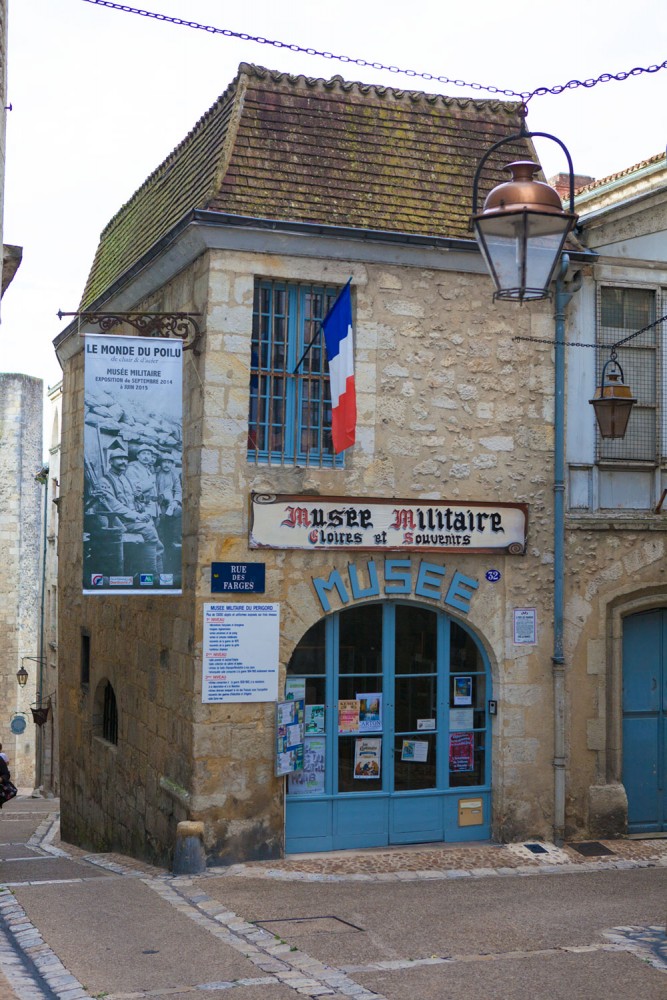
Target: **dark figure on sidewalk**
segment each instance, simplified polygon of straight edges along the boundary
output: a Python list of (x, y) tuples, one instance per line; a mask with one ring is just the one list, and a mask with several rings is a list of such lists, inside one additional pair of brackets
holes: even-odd
[(0, 758), (0, 810), (5, 802), (16, 796), (17, 790), (11, 781), (11, 775), (3, 754)]

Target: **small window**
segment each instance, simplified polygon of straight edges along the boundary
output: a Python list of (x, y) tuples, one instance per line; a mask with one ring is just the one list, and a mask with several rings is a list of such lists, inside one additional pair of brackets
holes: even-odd
[(103, 699), (102, 737), (109, 742), (113, 744), (118, 744), (118, 720), (116, 698), (112, 685), (107, 681), (104, 688)]
[(321, 322), (337, 298), (338, 288), (257, 279), (254, 291), (247, 460), (259, 464), (293, 464), (326, 467), (343, 467), (343, 457), (334, 455), (331, 434), (331, 402), (327, 361)]

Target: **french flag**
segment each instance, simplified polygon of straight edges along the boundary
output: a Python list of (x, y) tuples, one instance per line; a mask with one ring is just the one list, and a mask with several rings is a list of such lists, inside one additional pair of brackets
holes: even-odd
[(322, 322), (324, 333), (329, 369), (332, 407), (332, 434), (334, 453), (339, 454), (355, 442), (356, 420), (356, 399), (354, 369), (354, 350), (350, 280), (338, 296), (333, 305)]

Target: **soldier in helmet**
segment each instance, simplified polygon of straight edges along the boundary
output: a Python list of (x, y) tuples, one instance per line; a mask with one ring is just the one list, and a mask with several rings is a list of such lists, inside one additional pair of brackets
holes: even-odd
[(164, 560), (165, 571), (178, 573), (180, 569), (182, 523), (181, 519), (182, 503), (182, 488), (180, 474), (176, 466), (175, 456), (169, 452), (162, 455), (158, 460), (156, 479), (159, 514), (158, 521), (158, 531), (165, 548)]
[(110, 456), (108, 470), (100, 481), (100, 501), (107, 511), (116, 515), (127, 530), (139, 535), (146, 544), (146, 568), (148, 572), (159, 572), (159, 564), (163, 546), (159, 538), (153, 518), (147, 511), (137, 509), (136, 490), (128, 476), (128, 457), (126, 452), (116, 450)]
[(155, 470), (155, 453), (153, 448), (146, 444), (140, 444), (136, 450), (136, 459), (127, 466), (127, 478), (134, 488), (136, 509), (141, 512), (149, 514), (155, 521), (158, 515), (157, 496), (157, 488)]

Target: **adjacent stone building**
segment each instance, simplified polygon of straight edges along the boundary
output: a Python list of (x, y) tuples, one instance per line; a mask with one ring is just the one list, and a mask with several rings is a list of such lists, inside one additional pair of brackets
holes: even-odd
[[(647, 591), (655, 593), (656, 558), (644, 549), (621, 556), (612, 526), (591, 512), (600, 532), (568, 536), (566, 640), (565, 692), (554, 681), (554, 437), (554, 322), (550, 304), (493, 304), (491, 284), (468, 228), (472, 174), (491, 143), (520, 131), (519, 106), (510, 103), (454, 99), (345, 82), (293, 77), (242, 64), (233, 84), (103, 231), (77, 319), (55, 341), (64, 374), (59, 553), (59, 614), (62, 828), (67, 840), (165, 860), (171, 856), (179, 820), (202, 820), (209, 862), (223, 862), (300, 851), (439, 840), (539, 838), (586, 835), (595, 820), (617, 831), (626, 820), (599, 802), (620, 777), (600, 766), (600, 681), (606, 670), (606, 625), (591, 597), (600, 579), (631, 592), (629, 559)], [(182, 594), (108, 592), (113, 580), (84, 563), (84, 332), (96, 332), (95, 311), (188, 314), (202, 330), (183, 353)], [(350, 280), (358, 418), (355, 444), (339, 456), (332, 451), (328, 373), (318, 323)], [(596, 255), (575, 241), (570, 248), (571, 270), (587, 288), (576, 308), (580, 326), (594, 297)], [(110, 408), (95, 417), (101, 456), (131, 441), (124, 412)], [(503, 163), (535, 155), (527, 140), (517, 139), (482, 179), (484, 191), (501, 181)], [(593, 441), (592, 380), (584, 373), (575, 421)], [(305, 700), (305, 744), (290, 752), (292, 705)], [(220, 662), (244, 664), (236, 691)], [(268, 677), (266, 697), (257, 697), (259, 675)], [(133, 336), (133, 326), (117, 324), (112, 332)], [(298, 762), (302, 751), (306, 767), (277, 777)]]
[[(30, 709), (35, 703), (40, 673), (41, 574), (43, 490), (35, 478), (42, 465), (42, 380), (19, 374), (0, 374), (0, 535), (2, 539), (3, 569), (0, 579), (0, 617), (3, 640), (0, 655), (1, 700), (3, 709), (0, 719), (0, 741), (9, 757), (12, 776), (21, 787), (34, 787), (36, 730)], [(22, 666), (28, 673), (27, 684), (21, 688), (17, 682), (17, 673)]]
[[(568, 396), (567, 643), (572, 672), (569, 695), (571, 754), (569, 785), (573, 824), (595, 836), (613, 832), (659, 833), (667, 830), (667, 666), (664, 628), (666, 600), (665, 553), (667, 466), (666, 384), (664, 363), (667, 273), (667, 166), (664, 153), (582, 188), (577, 197), (582, 242), (598, 255), (593, 272), (583, 275), (582, 289), (573, 300), (568, 337), (574, 345), (598, 342), (598, 351), (574, 346), (569, 350)], [(624, 439), (602, 439), (593, 422), (580, 419), (614, 347), (625, 378), (637, 400)]]

